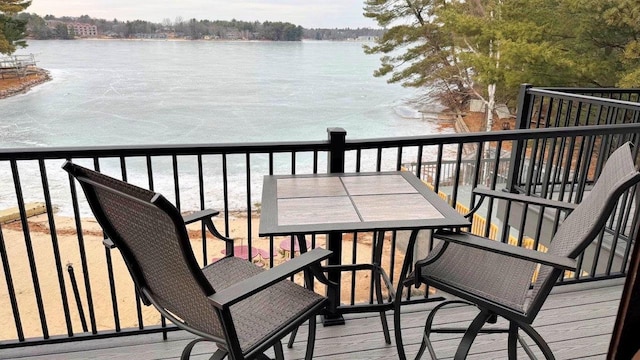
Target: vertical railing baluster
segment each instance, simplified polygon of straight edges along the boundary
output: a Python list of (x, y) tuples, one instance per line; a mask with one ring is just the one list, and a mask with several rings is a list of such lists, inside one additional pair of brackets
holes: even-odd
[[(618, 215), (610, 217), (617, 219), (615, 228), (613, 226), (613, 237), (611, 243), (608, 261), (607, 262), (605, 271), (605, 275), (611, 275), (612, 270), (617, 248), (618, 240), (622, 232), (622, 226), (624, 219), (622, 212), (627, 207), (627, 203), (630, 203), (629, 192), (627, 191), (620, 200), (618, 204), (622, 204), (620, 212), (614, 210), (614, 214)], [(618, 207), (614, 208), (618, 210)]]
[[(273, 268), (274, 264), (275, 253), (274, 244), (274, 236), (272, 235), (273, 236), (269, 236), (269, 255), (270, 253), (269, 266), (271, 268)], [(269, 152), (268, 155), (268, 175), (274, 175), (274, 163), (273, 152)], [(317, 152), (314, 152), (314, 156), (316, 157), (315, 164), (316, 167), (317, 165)]]
[[(251, 158), (249, 152), (245, 153), (246, 169), (246, 177), (247, 215), (247, 234), (248, 252), (247, 250), (248, 257), (248, 261), (252, 261), (252, 213), (251, 180)], [(292, 247), (292, 253), (294, 252)]]
[(180, 212), (181, 208), (180, 193), (179, 176), (178, 163), (176, 154), (171, 156), (172, 160), (172, 167), (174, 184), (175, 198), (175, 205), (176, 207)]
[(93, 299), (90, 280), (83, 234), (81, 218), (80, 215), (78, 199), (76, 187), (74, 179), (70, 173), (68, 177), (71, 195), (72, 204), (75, 224), (81, 261), (82, 273), (83, 273), (85, 289), (90, 320), (92, 334), (97, 334), (97, 329), (94, 305), (93, 304)]
[(5, 282), (7, 286), (7, 290), (12, 310), (16, 332), (17, 340), (21, 342), (25, 341), (24, 332), (18, 304), (10, 266), (1, 223), (0, 224), (0, 258), (3, 264), (3, 271), (5, 278)]
[[(526, 143), (527, 142), (523, 140), (512, 141), (512, 149), (510, 159), (510, 164), (506, 186), (509, 192), (516, 192), (516, 187), (520, 180), (520, 175), (522, 171), (521, 166), (524, 166), (524, 162), (521, 161), (524, 154)], [(520, 87), (518, 99), (518, 105), (515, 124), (515, 129), (525, 129), (529, 128), (533, 108), (534, 104), (532, 95), (528, 94), (528, 91), (533, 85), (525, 84)]]
[(225, 228), (225, 236), (228, 237), (230, 236), (229, 211), (229, 205), (228, 182), (228, 173), (227, 158), (227, 154), (223, 152), (222, 157), (222, 161), (223, 183), (223, 201)]
[(45, 339), (49, 338), (49, 333), (42, 296), (35, 257), (33, 246), (29, 229), (22, 190), (19, 173), (16, 160), (10, 160), (15, 192), (17, 198), (18, 208), (20, 216), (21, 225), (24, 238), (28, 261), (37, 304), (43, 338)]
[(317, 174), (318, 172), (318, 152), (319, 151), (315, 150), (313, 152), (313, 161), (312, 172), (313, 174)]
[(294, 175), (296, 174), (296, 152), (294, 151), (292, 151), (291, 156), (291, 174)]
[(419, 179), (423, 179), (422, 173), (421, 168), (422, 170), (422, 161), (424, 145), (419, 145), (418, 148), (417, 156), (416, 161), (416, 170), (415, 174)]
[[(197, 156), (198, 178), (198, 182), (200, 209), (203, 210), (206, 208), (205, 202), (204, 189), (204, 184), (203, 161), (202, 154), (198, 154)], [(206, 226), (204, 222), (200, 221), (201, 236), (202, 242), (202, 252), (203, 266), (206, 266), (208, 264), (207, 243), (207, 235)]]
[(54, 210), (51, 200), (51, 196), (49, 188), (49, 183), (45, 163), (43, 159), (39, 159), (38, 162), (40, 171), (44, 197), (47, 216), (49, 227), (49, 232), (51, 236), (53, 255), (59, 284), (61, 299), (67, 331), (67, 335), (70, 337), (74, 335), (65, 283), (64, 278), (64, 271), (62, 267), (62, 262), (61, 258), (58, 238), (53, 214)]
[(457, 201), (458, 190), (460, 178), (461, 168), (462, 155), (463, 151), (464, 143), (459, 143), (458, 145), (456, 157), (456, 164), (454, 176), (452, 194), (451, 204), (454, 208)]

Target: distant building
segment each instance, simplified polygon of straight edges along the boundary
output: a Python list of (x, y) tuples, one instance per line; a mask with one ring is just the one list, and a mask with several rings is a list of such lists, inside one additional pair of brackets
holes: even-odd
[(67, 23), (67, 28), (70, 34), (73, 34), (78, 37), (94, 37), (98, 35), (97, 27), (98, 26), (84, 23)]

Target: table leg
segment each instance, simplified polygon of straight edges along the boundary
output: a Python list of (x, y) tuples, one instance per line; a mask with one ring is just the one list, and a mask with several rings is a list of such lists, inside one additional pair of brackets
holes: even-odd
[[(382, 291), (381, 272), (380, 274), (382, 254), (384, 239), (385, 231), (378, 231), (376, 236), (374, 235), (375, 242), (374, 247), (373, 272), (372, 276), (374, 280), (374, 287), (376, 292), (376, 296), (378, 304), (382, 304), (385, 302), (383, 296)], [(387, 344), (391, 344), (391, 341), (388, 326), (386, 315), (386, 310), (381, 310), (380, 314), (384, 337)]]
[(394, 333), (399, 360), (406, 360), (406, 356), (404, 352), (401, 329), (401, 318), (400, 307), (402, 300), (402, 293), (404, 286), (403, 285), (413, 258), (412, 254), (419, 230), (412, 230), (409, 241), (408, 242), (404, 260), (397, 286), (394, 302)]
[[(327, 248), (333, 252), (328, 261), (328, 265), (340, 265), (342, 261), (342, 233), (333, 231), (327, 235)], [(335, 301), (336, 306), (339, 306), (340, 302), (341, 286), (341, 271), (330, 271), (327, 275), (329, 280), (337, 284), (336, 286), (331, 286), (327, 288), (327, 296), (331, 301)], [(325, 314), (323, 320), (323, 326), (343, 325), (346, 322), (341, 314), (336, 313), (334, 314)]]
[[(305, 235), (301, 234), (299, 234), (295, 237), (297, 237), (299, 249), (300, 254), (304, 254), (308, 251), (307, 246), (306, 239)], [(305, 286), (310, 290), (314, 291), (314, 280), (313, 275), (310, 271), (306, 270), (305, 272), (304, 270)], [(295, 245), (293, 245), (291, 251), (295, 251)]]
[[(338, 294), (340, 294), (339, 283), (339, 281), (332, 285), (328, 285), (327, 290), (327, 296), (330, 302), (329, 309), (335, 309), (340, 303), (340, 299)], [(323, 326), (340, 325), (345, 323), (343, 316), (340, 313), (330, 312), (323, 315)], [(296, 235), (301, 254), (307, 252), (307, 244), (305, 234), (298, 234)], [(305, 286), (309, 289), (314, 290), (314, 277), (312, 273), (305, 270)], [(340, 270), (333, 272), (328, 272), (327, 276), (327, 280), (331, 281), (332, 275), (333, 273), (337, 273), (339, 280)]]

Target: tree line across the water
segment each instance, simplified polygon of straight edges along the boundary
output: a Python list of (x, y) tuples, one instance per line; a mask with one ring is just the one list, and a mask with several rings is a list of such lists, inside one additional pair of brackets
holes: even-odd
[(304, 38), (322, 40), (343, 40), (366, 36), (380, 35), (381, 30), (369, 29), (306, 29), (301, 26), (286, 22), (259, 21), (221, 20), (209, 20), (185, 19), (178, 17), (173, 21), (167, 18), (160, 23), (141, 20), (126, 21), (98, 19), (85, 15), (78, 17), (56, 17), (52, 15), (40, 16), (36, 14), (24, 12), (16, 15), (17, 19), (27, 21), (27, 33), (29, 37), (36, 39), (73, 39), (75, 34), (67, 28), (66, 23), (82, 23), (96, 26), (99, 35), (114, 38), (162, 38), (171, 37), (196, 40), (201, 39), (232, 39), (286, 41), (298, 41)]

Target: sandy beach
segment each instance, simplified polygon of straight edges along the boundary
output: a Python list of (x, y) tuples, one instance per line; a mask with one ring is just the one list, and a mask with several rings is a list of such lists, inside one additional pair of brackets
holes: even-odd
[[(30, 240), (46, 316), (49, 335), (67, 335), (67, 330), (64, 309), (54, 251), (54, 242), (57, 241), (60, 257), (60, 265), (67, 295), (70, 320), (75, 334), (83, 331), (67, 266), (72, 264), (76, 278), (81, 301), (89, 331), (91, 331), (91, 321), (85, 284), (90, 286), (96, 326), (98, 330), (115, 329), (115, 324), (106, 254), (110, 252), (113, 269), (113, 288), (117, 295), (120, 328), (139, 327), (134, 286), (118, 251), (108, 251), (102, 244), (102, 231), (94, 219), (82, 219), (82, 245), (76, 231), (75, 221), (72, 217), (54, 216), (55, 237), (51, 235), (47, 214), (28, 218)], [(25, 237), (20, 221), (15, 221), (1, 226), (24, 334), (26, 338), (42, 336), (42, 326), (38, 312)], [(0, 316), (8, 320), (0, 330), (0, 340), (15, 339), (17, 335), (6, 285), (0, 288)], [(248, 218), (240, 214), (229, 215), (229, 230), (237, 245), (248, 245)], [(371, 263), (371, 233), (359, 234), (356, 261), (360, 263)], [(370, 275), (364, 271), (356, 275), (356, 302), (369, 301)], [(250, 218), (252, 237), (252, 246), (268, 251), (271, 247), (269, 238), (258, 238), (259, 216)], [(198, 224), (191, 224), (189, 230), (193, 251), (202, 266), (202, 238)], [(207, 260), (221, 257), (225, 243), (207, 239)], [(160, 316), (153, 308), (142, 306), (142, 320), (145, 326), (160, 323)], [(346, 234), (343, 243), (343, 263), (352, 263), (353, 236)], [(342, 302), (350, 302), (351, 274), (345, 273), (342, 278)], [(280, 242), (288, 237), (273, 239), (274, 262), (276, 266), (287, 259), (279, 250)], [(390, 258), (390, 241), (385, 241), (383, 264), (388, 269)], [(78, 249), (84, 247), (86, 255), (87, 279), (83, 276), (83, 260)], [(403, 257), (402, 252), (397, 252), (395, 270), (397, 279)], [(214, 220), (219, 230), (224, 231), (225, 225), (223, 216)], [(316, 236), (316, 247), (325, 247), (323, 236)], [(324, 294), (324, 286), (317, 286), (316, 291)], [(268, 260), (262, 261), (259, 257), (253, 260), (269, 265)], [(4, 280), (4, 271), (0, 269)]]

